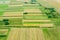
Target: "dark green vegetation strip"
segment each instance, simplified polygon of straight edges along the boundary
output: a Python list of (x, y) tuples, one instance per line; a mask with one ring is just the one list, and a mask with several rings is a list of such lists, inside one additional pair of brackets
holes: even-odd
[(24, 22), (24, 24), (51, 24), (53, 22)]

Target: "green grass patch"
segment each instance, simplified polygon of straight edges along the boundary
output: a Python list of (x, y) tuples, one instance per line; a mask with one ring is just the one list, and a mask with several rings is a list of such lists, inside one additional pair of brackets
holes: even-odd
[(0, 15), (1, 17), (4, 13), (4, 11), (0, 11)]

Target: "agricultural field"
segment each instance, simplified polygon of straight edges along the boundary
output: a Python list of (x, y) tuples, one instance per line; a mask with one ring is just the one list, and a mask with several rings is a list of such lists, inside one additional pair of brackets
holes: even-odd
[(58, 11), (57, 13), (57, 10), (55, 8), (51, 7), (46, 7), (42, 5), (39, 3), (25, 3), (27, 2), (20, 4), (18, 4), (19, 2), (17, 4), (13, 3), (12, 3), (8, 5), (9, 4), (5, 5), (7, 4), (1, 5), (0, 6), (0, 40), (60, 40), (59, 36), (60, 38), (60, 30), (59, 32), (60, 28), (60, 15)]

